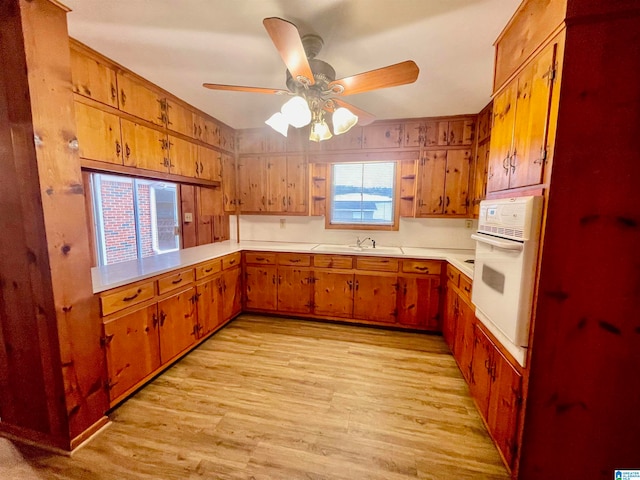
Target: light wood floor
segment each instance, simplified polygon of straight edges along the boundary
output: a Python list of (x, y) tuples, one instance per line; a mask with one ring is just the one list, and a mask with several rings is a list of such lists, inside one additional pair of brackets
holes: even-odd
[(51, 454), (0, 439), (0, 479), (76, 479), (107, 480), (146, 479), (398, 479), (505, 479), (509, 478), (473, 404), (464, 381), (441, 337), (315, 322), (242, 315), (111, 413), (112, 424), (70, 458)]

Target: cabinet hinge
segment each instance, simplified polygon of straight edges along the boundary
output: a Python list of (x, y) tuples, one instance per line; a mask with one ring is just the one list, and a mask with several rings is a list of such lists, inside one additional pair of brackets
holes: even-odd
[(100, 338), (100, 343), (102, 347), (104, 347), (108, 346), (111, 342), (114, 336), (113, 334), (109, 335), (105, 335)]

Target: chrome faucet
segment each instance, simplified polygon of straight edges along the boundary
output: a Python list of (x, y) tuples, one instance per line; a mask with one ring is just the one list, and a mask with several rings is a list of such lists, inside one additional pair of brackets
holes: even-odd
[(356, 244), (358, 248), (362, 248), (362, 245), (368, 240), (370, 240), (372, 243), (372, 248), (375, 248), (376, 242), (371, 237), (367, 237), (361, 241), (358, 236), (357, 239)]

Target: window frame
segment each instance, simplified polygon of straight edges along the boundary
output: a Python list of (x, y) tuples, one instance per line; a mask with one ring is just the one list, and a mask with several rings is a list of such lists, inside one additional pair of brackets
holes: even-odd
[[(400, 179), (400, 161), (387, 159), (373, 160), (356, 159), (346, 162), (331, 161), (327, 163), (327, 192), (326, 199), (327, 205), (325, 211), (325, 229), (359, 230), (378, 231), (399, 231), (400, 205), (400, 188), (401, 184)], [(337, 164), (343, 164), (346, 163), (359, 163), (363, 164), (382, 163), (394, 163), (393, 202), (394, 207), (393, 218), (393, 223), (388, 225), (378, 224), (346, 223), (332, 223), (333, 183), (333, 166)]]

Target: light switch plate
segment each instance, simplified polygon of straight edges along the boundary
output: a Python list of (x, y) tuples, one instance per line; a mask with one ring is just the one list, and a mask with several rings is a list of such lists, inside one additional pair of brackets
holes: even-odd
[(185, 212), (184, 215), (184, 221), (185, 223), (189, 223), (193, 222), (193, 214), (191, 213)]

